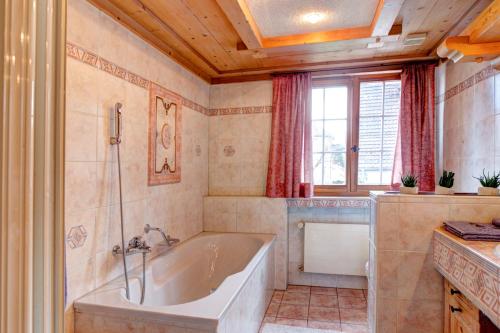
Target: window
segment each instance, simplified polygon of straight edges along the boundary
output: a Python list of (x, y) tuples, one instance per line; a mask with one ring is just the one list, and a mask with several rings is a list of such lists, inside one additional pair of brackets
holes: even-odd
[(387, 189), (391, 179), (397, 134), (400, 103), (400, 79), (396, 76), (379, 78), (355, 78), (350, 80), (324, 81), (315, 81), (312, 93), (312, 122), (314, 179), (316, 195), (351, 194), (356, 195), (363, 194), (372, 189)]
[(348, 88), (345, 86), (333, 86), (333, 87), (313, 89), (312, 127), (313, 139), (313, 154), (314, 176), (315, 181), (319, 184), (332, 185), (344, 185), (346, 182), (346, 158), (347, 136), (347, 114)]

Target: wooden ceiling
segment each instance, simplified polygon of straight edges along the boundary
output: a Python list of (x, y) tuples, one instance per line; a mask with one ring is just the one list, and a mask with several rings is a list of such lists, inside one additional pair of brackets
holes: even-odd
[[(270, 73), (294, 71), (357, 68), (381, 64), (389, 65), (401, 62), (436, 58), (436, 47), (448, 36), (457, 35), (490, 4), (493, 0), (380, 0), (369, 26), (274, 37), (263, 37), (244, 0), (87, 0), (167, 55), (208, 82), (218, 83), (251, 80), (267, 77)], [(404, 46), (403, 42), (408, 34), (426, 33), (426, 38), (421, 45)], [(363, 10), (362, 1), (359, 0), (359, 10)]]

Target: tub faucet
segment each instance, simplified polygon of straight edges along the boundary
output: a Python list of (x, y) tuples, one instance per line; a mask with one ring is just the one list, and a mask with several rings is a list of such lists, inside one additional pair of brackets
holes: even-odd
[[(140, 253), (147, 253), (151, 252), (151, 247), (147, 245), (146, 241), (141, 238), (143, 237), (139, 236), (135, 236), (129, 241), (128, 246), (125, 250), (125, 254), (126, 256), (135, 254)], [(123, 250), (121, 249), (120, 245), (115, 245), (112, 250), (113, 255), (123, 254)]]
[(149, 224), (146, 224), (144, 228), (144, 231), (146, 234), (150, 232), (151, 231), (156, 231), (160, 233), (164, 240), (165, 244), (162, 245), (164, 245), (171, 246), (179, 242), (180, 240), (175, 238), (171, 238), (171, 236), (166, 234), (162, 229), (158, 227), (154, 227)]

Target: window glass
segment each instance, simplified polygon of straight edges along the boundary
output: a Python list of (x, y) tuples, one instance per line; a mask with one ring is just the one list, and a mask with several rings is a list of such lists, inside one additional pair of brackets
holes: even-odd
[(391, 180), (395, 148), (396, 144), (400, 103), (401, 86), (399, 80), (391, 80), (389, 81), (369, 81), (360, 83), (359, 130), (358, 184), (359, 185), (389, 185)]

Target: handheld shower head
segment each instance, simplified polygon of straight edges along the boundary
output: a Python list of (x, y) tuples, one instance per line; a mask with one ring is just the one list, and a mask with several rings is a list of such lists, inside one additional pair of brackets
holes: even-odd
[(112, 128), (112, 134), (111, 132), (110, 142), (112, 145), (119, 144), (121, 141), (121, 113), (122, 103), (118, 102), (115, 104), (114, 111), (114, 128)]

